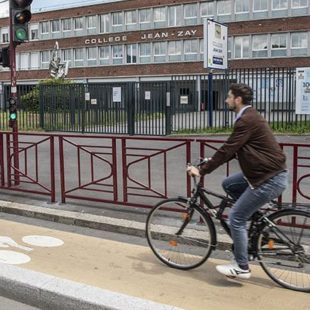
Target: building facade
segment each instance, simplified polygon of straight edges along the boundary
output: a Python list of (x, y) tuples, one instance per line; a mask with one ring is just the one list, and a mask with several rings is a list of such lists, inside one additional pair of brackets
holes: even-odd
[[(174, 75), (202, 74), (207, 72), (203, 67), (203, 20), (208, 17), (228, 26), (228, 57), (229, 68), (254, 68), (305, 67), (310, 66), (310, 0), (225, 0), (221, 1), (177, 0), (132, 0), (130, 1), (108, 1), (92, 5), (34, 13), (30, 25), (31, 38), (29, 42), (17, 47), (17, 59), (18, 79), (20, 83), (33, 83), (49, 77), (49, 64), (55, 42), (59, 44), (61, 61), (69, 63), (69, 78), (79, 81), (90, 82), (113, 80), (144, 80), (162, 77), (169, 78)], [(9, 44), (9, 18), (1, 18), (0, 23), (0, 48)], [(8, 70), (0, 67), (0, 81), (5, 84), (9, 83), (10, 75)]]

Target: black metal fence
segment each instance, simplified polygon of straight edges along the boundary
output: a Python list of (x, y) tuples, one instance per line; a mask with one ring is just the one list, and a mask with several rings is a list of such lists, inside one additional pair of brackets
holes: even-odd
[[(19, 129), (41, 129), (49, 131), (55, 131), (142, 135), (166, 135), (176, 132), (202, 131), (211, 128), (216, 129), (229, 128), (233, 125), (234, 114), (228, 111), (225, 102), (226, 94), (231, 83), (244, 83), (250, 85), (254, 91), (254, 98), (253, 105), (267, 120), (276, 129), (309, 126), (310, 115), (296, 115), (295, 110), (295, 99), (296, 95), (295, 74), (296, 70), (292, 68), (274, 68), (270, 69), (247, 69), (233, 70), (205, 75), (175, 76), (168, 81), (105, 83), (53, 85), (43, 85), (39, 87), (27, 86), (19, 86), (19, 93), (20, 103), (19, 110)], [(6, 122), (4, 120), (5, 108), (1, 115), (0, 123), (1, 129), (5, 129)], [(5, 93), (6, 99), (9, 94)]]

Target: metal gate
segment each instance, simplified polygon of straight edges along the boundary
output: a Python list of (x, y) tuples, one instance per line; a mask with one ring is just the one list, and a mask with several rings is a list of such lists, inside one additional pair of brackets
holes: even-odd
[(170, 93), (168, 92), (170, 85), (165, 82), (140, 83), (128, 82), (129, 83), (79, 84), (57, 85), (44, 85), (40, 87), (40, 124), (42, 128), (48, 131), (62, 131), (71, 132), (94, 133), (122, 134), (137, 135), (165, 135), (170, 133), (169, 129), (170, 127), (166, 120), (167, 110), (167, 97), (170, 102)]

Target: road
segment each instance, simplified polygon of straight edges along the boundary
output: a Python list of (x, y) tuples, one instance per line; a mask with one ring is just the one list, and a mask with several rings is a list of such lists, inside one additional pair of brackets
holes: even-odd
[[(309, 294), (300, 293), (280, 288), (265, 275), (259, 266), (252, 265), (252, 279), (245, 281), (238, 281), (228, 280), (220, 275), (215, 270), (215, 265), (223, 262), (220, 256), (214, 256), (202, 266), (194, 270), (184, 272), (166, 267), (157, 260), (146, 245), (145, 239), (122, 236), (106, 232), (64, 225), (10, 215), (0, 214), (0, 236), (13, 239), (16, 243), (10, 243), (10, 250), (24, 255), (18, 258), (29, 256), (30, 260), (19, 265), (23, 268), (40, 272), (121, 293), (179, 307), (188, 310), (208, 309), (220, 310), (229, 305), (229, 310), (258, 309), (289, 310), (293, 309), (306, 310), (309, 305)], [(64, 243), (46, 243), (47, 239), (30, 239), (32, 235), (49, 237), (53, 240), (60, 240)], [(40, 241), (44, 241), (45, 245)]]

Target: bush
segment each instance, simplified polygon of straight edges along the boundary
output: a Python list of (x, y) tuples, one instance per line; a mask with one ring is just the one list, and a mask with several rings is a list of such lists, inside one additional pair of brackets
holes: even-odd
[[(30, 91), (26, 94), (20, 97), (20, 102), (25, 111), (34, 112), (38, 113), (40, 109), (39, 103), (40, 95), (40, 87), (42, 87), (43, 85), (43, 88), (47, 93), (43, 95), (48, 98), (51, 93), (51, 91), (54, 92), (56, 87), (57, 91), (58, 90), (57, 92), (59, 96), (57, 97), (64, 99), (64, 97), (68, 97), (69, 93), (64, 93), (63, 90), (62, 86), (64, 86), (72, 84), (72, 80), (56, 79), (50, 79), (46, 80), (42, 80)], [(57, 107), (61, 107), (61, 103), (62, 101), (61, 99)], [(52, 87), (47, 87), (49, 88), (44, 88), (44, 86), (50, 86)]]

